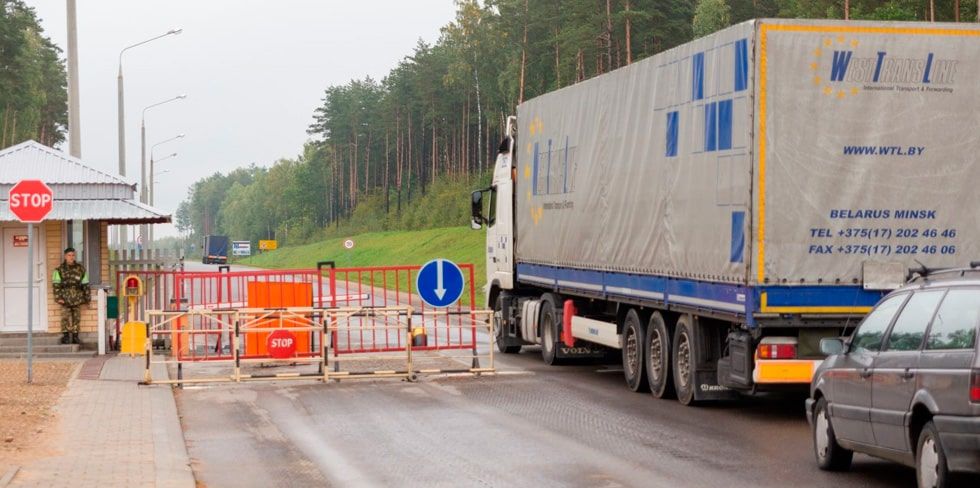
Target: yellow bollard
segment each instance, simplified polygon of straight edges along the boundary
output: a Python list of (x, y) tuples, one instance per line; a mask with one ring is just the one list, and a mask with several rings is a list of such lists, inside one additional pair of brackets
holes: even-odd
[(130, 356), (145, 355), (146, 351), (146, 342), (147, 326), (145, 322), (135, 321), (130, 321), (124, 324), (121, 334), (121, 345), (120, 354), (129, 354)]
[(147, 323), (137, 320), (137, 300), (144, 294), (143, 283), (141, 279), (135, 275), (131, 275), (126, 277), (124, 281), (125, 285), (123, 292), (123, 296), (127, 299), (128, 305), (128, 321), (124, 324), (121, 335), (120, 353), (132, 355), (146, 355)]

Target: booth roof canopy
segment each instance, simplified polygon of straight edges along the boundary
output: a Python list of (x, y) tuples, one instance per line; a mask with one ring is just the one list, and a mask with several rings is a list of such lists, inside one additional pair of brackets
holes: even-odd
[(132, 186), (132, 184), (118, 176), (112, 175), (87, 166), (79, 159), (31, 140), (0, 150), (0, 184), (13, 184), (25, 179), (39, 179), (50, 185), (55, 184), (116, 184)]
[[(171, 222), (171, 217), (154, 208), (132, 200), (54, 200), (52, 210), (44, 220), (92, 220), (107, 221), (112, 224), (136, 224), (167, 223)], [(0, 205), (0, 221), (16, 221), (17, 219), (11, 212), (7, 204)]]
[[(9, 187), (24, 179), (38, 179), (50, 185), (55, 193), (52, 211), (45, 220), (99, 220), (117, 224), (168, 223), (172, 217), (165, 212), (134, 200), (135, 187), (120, 177), (97, 170), (86, 165), (79, 159), (33, 141), (28, 141), (0, 151), (0, 187), (8, 190), (0, 192), (0, 221), (12, 221), (17, 220), (10, 211), (7, 202)], [(108, 192), (101, 191), (79, 192), (71, 189), (94, 188), (113, 189)], [(87, 198), (99, 194), (126, 198)], [(85, 197), (77, 198), (82, 193)]]

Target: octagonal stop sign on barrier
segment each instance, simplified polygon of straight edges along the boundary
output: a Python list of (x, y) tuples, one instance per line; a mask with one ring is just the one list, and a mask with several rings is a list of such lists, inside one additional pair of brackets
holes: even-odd
[(53, 206), (53, 192), (45, 183), (39, 180), (21, 180), (9, 190), (9, 208), (19, 221), (27, 223), (41, 223), (50, 212)]
[(267, 339), (267, 349), (270, 356), (276, 359), (287, 359), (296, 356), (297, 342), (293, 333), (288, 330), (279, 329), (270, 333)]

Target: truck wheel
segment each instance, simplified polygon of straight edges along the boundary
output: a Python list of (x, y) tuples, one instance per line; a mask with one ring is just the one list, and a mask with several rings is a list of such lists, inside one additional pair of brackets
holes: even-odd
[(645, 347), (646, 343), (644, 332), (645, 327), (641, 321), (639, 315), (635, 309), (630, 309), (624, 318), (623, 333), (622, 363), (627, 386), (634, 392), (648, 391), (647, 377), (645, 373)]
[(647, 339), (646, 370), (649, 387), (653, 395), (657, 398), (668, 398), (673, 396), (674, 392), (671, 374), (671, 366), (670, 355), (672, 342), (663, 317), (659, 312), (653, 312), (646, 328)]
[(950, 477), (945, 453), (939, 438), (938, 432), (933, 422), (929, 421), (923, 427), (919, 436), (916, 454), (916, 470), (918, 487), (941, 488), (948, 486)]
[(513, 339), (508, 336), (505, 330), (505, 325), (503, 322), (503, 295), (502, 293), (496, 297), (494, 304), (493, 325), (496, 345), (498, 352), (506, 354), (514, 354), (520, 352), (521, 345), (511, 345)]
[(672, 351), (673, 367), (673, 376), (675, 391), (679, 402), (684, 405), (692, 405), (694, 401), (696, 357), (696, 346), (693, 333), (692, 320), (689, 315), (682, 315), (678, 320), (675, 328)]
[(557, 343), (560, 336), (559, 331), (562, 319), (562, 312), (555, 305), (558, 301), (555, 296), (549, 293), (542, 296), (539, 322), (542, 352), (542, 357), (545, 364), (550, 365), (557, 365), (561, 364), (561, 360), (557, 356)]
[(846, 470), (850, 467), (853, 456), (853, 451), (845, 449), (838, 444), (827, 410), (827, 403), (825, 398), (820, 398), (814, 408), (813, 433), (814, 449), (818, 467), (823, 470), (836, 471)]

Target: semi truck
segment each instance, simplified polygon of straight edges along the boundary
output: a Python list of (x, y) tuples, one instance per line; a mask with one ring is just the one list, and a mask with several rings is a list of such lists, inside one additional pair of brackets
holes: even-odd
[(227, 264), (229, 248), (229, 237), (220, 235), (209, 235), (204, 238), (202, 264), (217, 264), (222, 265)]
[(508, 120), (505, 139), (500, 143), (491, 186), (471, 193), (473, 229), (486, 227), (487, 303), (494, 311), (494, 335), (499, 352), (516, 353), (526, 345), (538, 345), (546, 364), (612, 355), (622, 362), (626, 383), (632, 391), (650, 390), (657, 397), (675, 397), (683, 404), (730, 398), (738, 394), (805, 387), (822, 360), (819, 339), (847, 334), (885, 293), (905, 283), (910, 268), (960, 266), (980, 257), (980, 84), (980, 27), (974, 24), (851, 22), (823, 20), (750, 20), (622, 68), (524, 102)]

